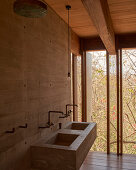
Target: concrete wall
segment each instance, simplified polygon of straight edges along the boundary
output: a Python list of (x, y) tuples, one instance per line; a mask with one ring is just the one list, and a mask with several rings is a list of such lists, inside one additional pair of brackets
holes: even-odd
[[(58, 128), (58, 123), (63, 122), (64, 123), (70, 119), (66, 119), (59, 120), (59, 115), (55, 114), (51, 116), (52, 121), (55, 125), (53, 128), (40, 130), (39, 131), (38, 126), (43, 125), (47, 122), (47, 114), (49, 110), (58, 110), (65, 111), (65, 105), (70, 102), (70, 80), (67, 76), (68, 70), (67, 43), (67, 26), (62, 19), (56, 15), (56, 13), (49, 8), (47, 16), (39, 19), (30, 19), (18, 16), (13, 13), (13, 0), (1, 0), (0, 3), (0, 170), (25, 170), (30, 167), (30, 155), (29, 151), (30, 145), (42, 137), (44, 137)], [(15, 134), (7, 134), (4, 132), (13, 128), (15, 128)], [(20, 129), (19, 126), (24, 124), (28, 123), (28, 129)]]

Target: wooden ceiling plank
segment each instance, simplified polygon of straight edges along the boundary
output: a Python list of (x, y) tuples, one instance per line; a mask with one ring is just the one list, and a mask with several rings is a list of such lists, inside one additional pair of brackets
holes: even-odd
[(109, 53), (110, 54), (115, 54), (115, 37), (112, 22), (108, 5), (107, 0), (81, 0), (88, 13), (92, 20), (97, 30), (99, 35), (103, 42), (105, 46), (105, 47)]
[[(67, 12), (65, 8), (65, 5), (69, 4), (72, 7), (70, 13), (70, 26), (76, 34), (80, 37), (91, 37), (98, 36), (98, 32), (92, 21), (89, 16), (87, 10), (85, 9), (81, 0), (56, 0), (58, 1), (50, 0), (45, 0), (48, 5), (52, 7), (51, 8), (67, 23)], [(115, 34), (121, 34), (136, 33), (136, 0), (107, 0), (108, 2), (109, 7), (113, 25), (114, 30)], [(96, 1), (98, 0), (93, 0)]]

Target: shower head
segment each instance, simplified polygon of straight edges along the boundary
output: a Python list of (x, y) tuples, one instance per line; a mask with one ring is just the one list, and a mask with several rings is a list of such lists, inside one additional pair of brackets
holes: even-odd
[(13, 8), (15, 13), (22, 16), (32, 18), (38, 18), (44, 16), (47, 12), (47, 6), (43, 0), (16, 0), (14, 3)]

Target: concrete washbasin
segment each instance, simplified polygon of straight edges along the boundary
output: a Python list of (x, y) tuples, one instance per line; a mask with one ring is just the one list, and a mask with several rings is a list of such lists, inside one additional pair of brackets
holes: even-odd
[(88, 127), (89, 123), (72, 123), (68, 125), (65, 129), (78, 130), (84, 130)]
[(51, 135), (39, 141), (35, 144), (31, 146), (31, 156), (32, 168), (36, 168), (40, 170), (79, 170), (90, 149), (94, 142), (96, 138), (97, 134), (97, 128), (96, 123), (91, 122), (93, 123), (81, 122), (82, 123), (76, 122), (70, 122), (66, 124), (66, 126), (62, 129), (58, 130)]
[(55, 145), (66, 146), (70, 146), (79, 135), (71, 134), (57, 133), (59, 134), (57, 134), (51, 138), (46, 142), (46, 144)]

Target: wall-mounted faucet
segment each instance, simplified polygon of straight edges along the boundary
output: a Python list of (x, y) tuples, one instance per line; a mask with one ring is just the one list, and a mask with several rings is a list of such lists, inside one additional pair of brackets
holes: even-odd
[(70, 106), (74, 106), (78, 107), (78, 105), (74, 104), (67, 104), (66, 107), (66, 117), (70, 116), (70, 113), (73, 111), (69, 110), (68, 112), (68, 107)]
[[(50, 126), (52, 126), (53, 123), (52, 123), (50, 119), (51, 119), (50, 116), (51, 113), (61, 113), (63, 115), (65, 114), (61, 111), (49, 111), (48, 114), (48, 120), (47, 124)], [(60, 118), (61, 118), (61, 117), (60, 116)]]
[[(51, 121), (50, 114), (53, 113), (61, 113), (63, 115), (65, 114), (61, 111), (49, 111), (48, 114), (48, 121), (46, 126), (40, 126), (38, 127), (42, 129), (45, 128), (49, 128), (54, 125)], [(60, 118), (61, 118), (61, 117), (60, 116)]]

